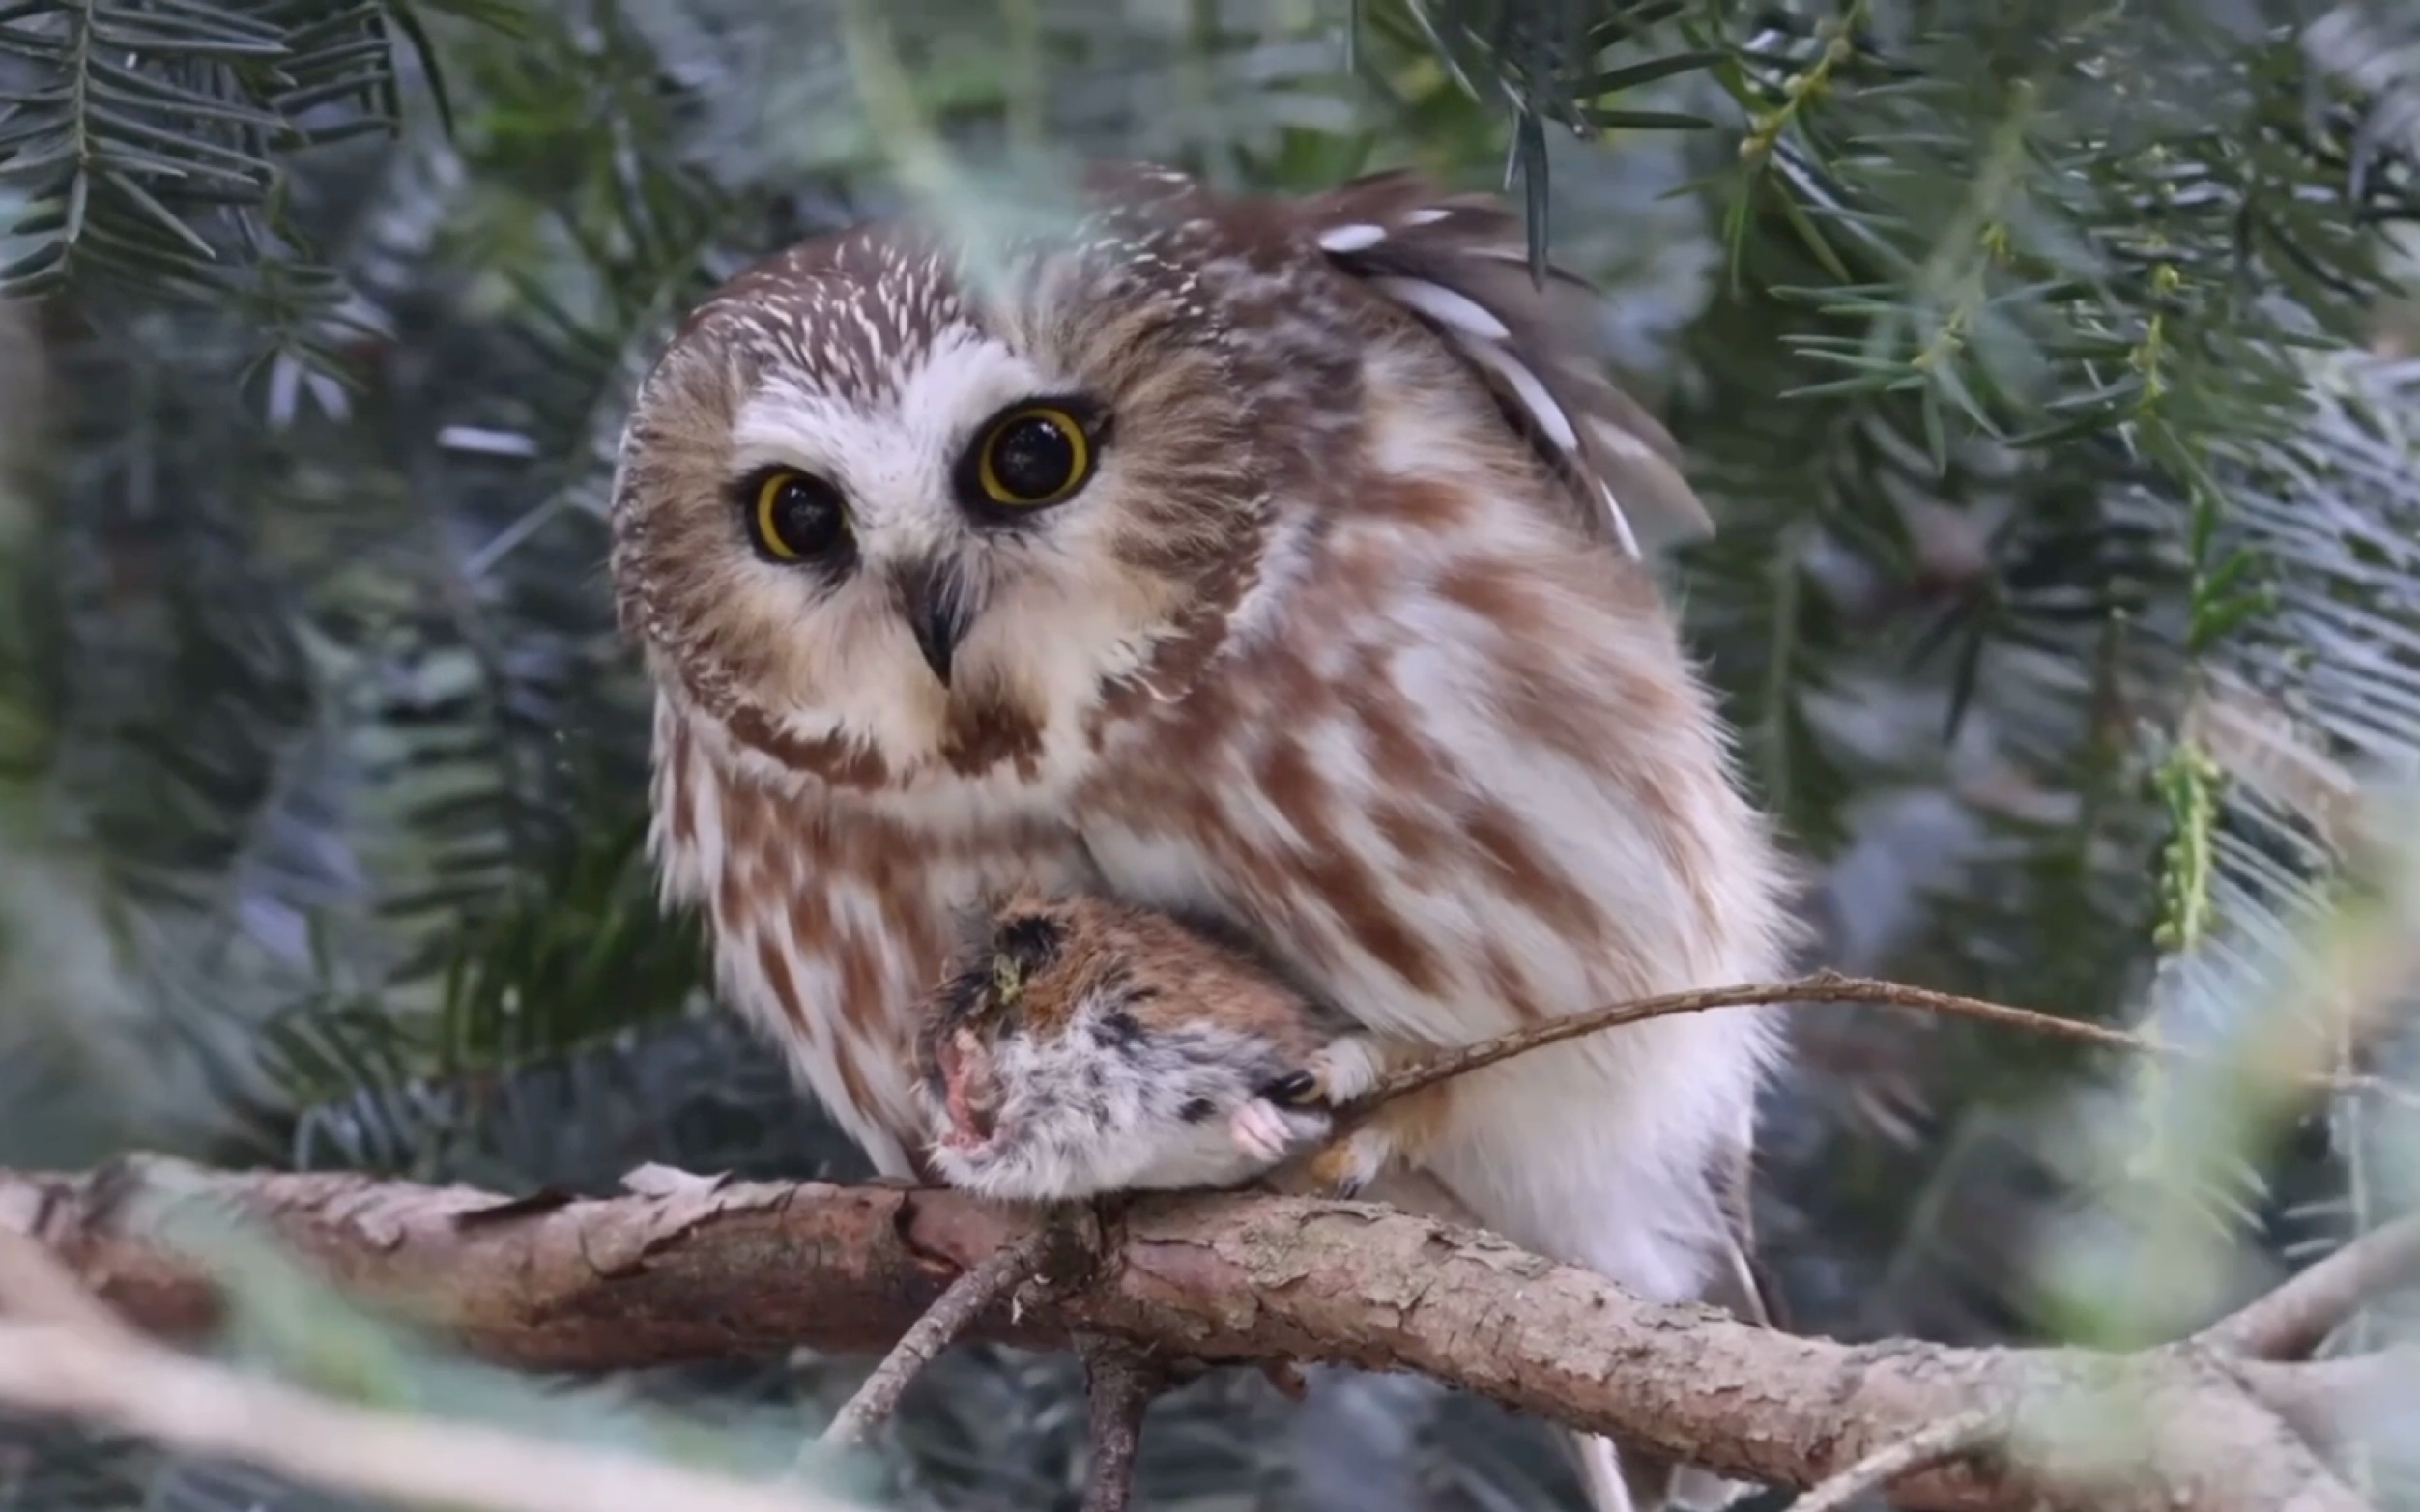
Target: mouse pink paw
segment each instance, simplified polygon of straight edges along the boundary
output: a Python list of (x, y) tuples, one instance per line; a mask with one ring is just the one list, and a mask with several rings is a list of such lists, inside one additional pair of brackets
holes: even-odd
[(1284, 1158), (1295, 1143), (1297, 1133), (1283, 1113), (1267, 1098), (1256, 1098), (1237, 1108), (1230, 1118), (1230, 1134), (1237, 1149), (1253, 1157), (1273, 1164)]

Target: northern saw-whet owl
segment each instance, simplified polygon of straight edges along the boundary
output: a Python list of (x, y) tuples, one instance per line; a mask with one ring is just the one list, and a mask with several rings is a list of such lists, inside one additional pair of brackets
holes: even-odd
[[(1617, 999), (1776, 975), (1791, 938), (1782, 856), (1737, 783), (1725, 727), (1682, 648), (1638, 542), (1703, 523), (1669, 439), (1595, 363), (1596, 296), (1568, 275), (1532, 279), (1521, 223), (1497, 201), (1386, 173), (1306, 198), (1230, 196), (1157, 167), (1111, 166), (1086, 179), (1083, 213), (1058, 232), (974, 239), (899, 219), (811, 239), (736, 274), (691, 314), (639, 391), (616, 471), (613, 568), (621, 612), (657, 683), (652, 843), (667, 899), (704, 907), (720, 984), (886, 1174), (922, 1174), (912, 1040), (965, 913), (1021, 885), (1220, 919), (1374, 1035), (1454, 1044)], [(1521, 1245), (1599, 1270), (1650, 1299), (1707, 1298), (1753, 1316), (1743, 1192), (1758, 1086), (1783, 1054), (1772, 1015), (1733, 1010), (1648, 1021), (1515, 1059), (1455, 1082), (1421, 1172), (1464, 1212)], [(1712, 1479), (1590, 1439), (1580, 1451), (1592, 1499), (1604, 1509), (1697, 1498)]]

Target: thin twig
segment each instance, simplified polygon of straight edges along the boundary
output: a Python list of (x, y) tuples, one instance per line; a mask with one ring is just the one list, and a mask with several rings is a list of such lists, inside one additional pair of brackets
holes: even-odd
[[(1338, 1108), (1340, 1130), (1361, 1121), (1389, 1100), (1542, 1046), (1647, 1019), (1723, 1008), (1794, 1003), (1860, 1003), (1885, 1005), (1989, 1023), (2108, 1049), (2191, 1061), (2208, 1061), (2207, 1053), (2126, 1031), (2017, 1007), (1886, 981), (1823, 972), (1792, 981), (1710, 987), (1617, 1003), (1438, 1053), (1388, 1072), (1368, 1092)], [(2420, 1107), (2420, 1094), (2372, 1078), (2317, 1074), (2302, 1078), (2311, 1088), (2331, 1093), (2373, 1091)]]
[(1085, 1368), (1091, 1457), (1082, 1512), (1126, 1512), (1131, 1498), (1142, 1422), (1152, 1401), (1168, 1384), (1167, 1371), (1139, 1345), (1109, 1335), (1080, 1331), (1073, 1340)]
[(1923, 1431), (1881, 1448), (1813, 1487), (1792, 1504), (1793, 1512), (1837, 1512), (1864, 1494), (1880, 1490), (1902, 1477), (1976, 1449), (2000, 1435), (1999, 1414), (1979, 1410), (1942, 1420)]
[(895, 1412), (901, 1397), (918, 1374), (998, 1298), (1033, 1272), (1052, 1234), (1048, 1225), (1034, 1229), (997, 1250), (978, 1265), (962, 1272), (907, 1332), (837, 1413), (819, 1441), (823, 1444), (861, 1443), (872, 1431)]
[(2420, 1384), (2420, 1345), (2399, 1345), (2374, 1353), (2311, 1362), (2280, 1362), (2249, 1358), (2227, 1360), (2225, 1368), (2254, 1399), (2276, 1415), (2320, 1452), (2332, 1458), (2380, 1440), (2403, 1404), (2413, 1400)]
[(2379, 1294), (2420, 1283), (2420, 1213), (2398, 1219), (2358, 1238), (2203, 1331), (2197, 1342), (2236, 1355), (2270, 1360), (2304, 1359), (2343, 1322)]

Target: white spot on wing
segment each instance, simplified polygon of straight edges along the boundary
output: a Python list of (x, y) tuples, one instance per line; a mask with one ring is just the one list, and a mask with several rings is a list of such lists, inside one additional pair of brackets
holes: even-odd
[(1641, 557), (1643, 554), (1634, 533), (1627, 522), (1627, 517), (1610, 486), (1599, 481), (1599, 490), (1603, 501), (1607, 518), (1623, 550), (1633, 559)]
[(1376, 286), (1397, 300), (1444, 324), (1490, 340), (1502, 340), (1510, 337), (1510, 330), (1500, 320), (1466, 296), (1426, 280), (1398, 277), (1384, 277), (1373, 280)]
[(1591, 420), (1590, 425), (1592, 431), (1607, 449), (1625, 458), (1636, 461), (1656, 461), (1657, 453), (1634, 435), (1622, 427), (1598, 420)]
[(1577, 436), (1568, 416), (1529, 367), (1510, 353), (1492, 345), (1465, 344), (1463, 348), (1470, 356), (1503, 376), (1553, 443), (1567, 452), (1577, 449)]
[(1383, 227), (1367, 223), (1355, 223), (1333, 228), (1319, 235), (1318, 243), (1327, 252), (1341, 254), (1364, 250), (1385, 240), (1386, 233)]

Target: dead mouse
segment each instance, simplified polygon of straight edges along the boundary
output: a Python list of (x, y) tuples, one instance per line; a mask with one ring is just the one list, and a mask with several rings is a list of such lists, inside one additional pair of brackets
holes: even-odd
[[(1128, 1190), (1231, 1186), (1250, 1181), (1329, 1142), (1333, 1106), (1367, 1091), (1394, 1060), (1386, 1044), (1295, 988), (1241, 948), (1166, 915), (1083, 896), (1053, 899), (1028, 892), (1012, 896), (978, 924), (926, 1015), (917, 1043), (918, 1090), (933, 1130), (932, 1168), (950, 1184), (994, 1197), (1044, 1201)], [(1381, 1115), (1306, 1163), (1307, 1185), (1349, 1196), (1403, 1153), (1406, 1121)]]

